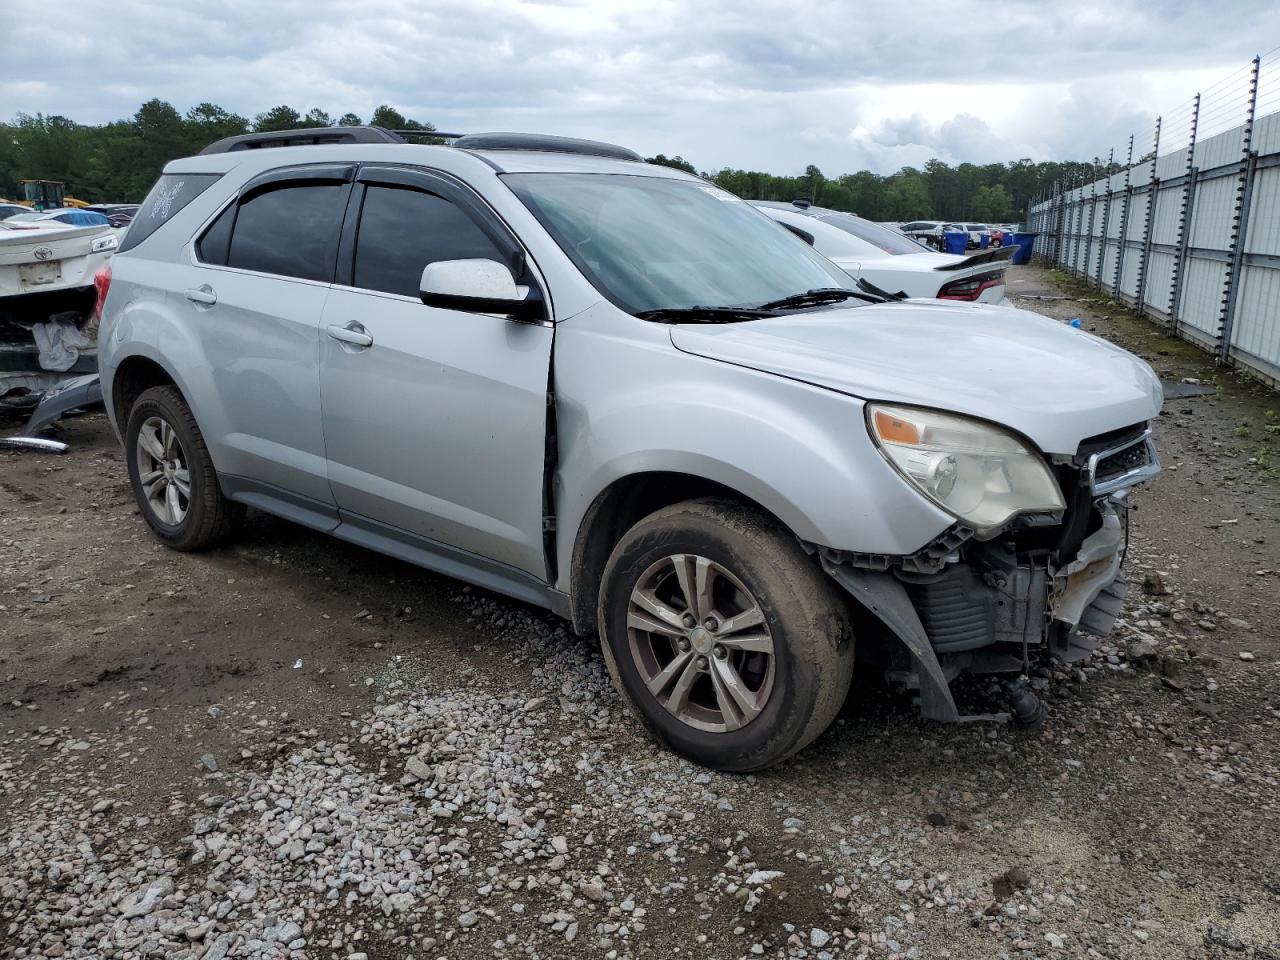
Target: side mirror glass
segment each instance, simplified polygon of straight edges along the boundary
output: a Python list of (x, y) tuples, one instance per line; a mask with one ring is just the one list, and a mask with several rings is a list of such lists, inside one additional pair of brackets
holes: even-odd
[(424, 304), (441, 308), (476, 313), (504, 314), (521, 321), (534, 321), (542, 319), (542, 303), (533, 290), (517, 286), (508, 268), (497, 261), (486, 259), (460, 259), (430, 263), (424, 268), (420, 283), (420, 297)]

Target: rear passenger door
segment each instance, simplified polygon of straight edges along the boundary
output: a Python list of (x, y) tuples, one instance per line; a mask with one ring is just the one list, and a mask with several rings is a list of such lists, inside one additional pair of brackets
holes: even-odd
[(183, 296), (191, 327), (197, 329), (208, 367), (201, 373), (212, 380), (213, 411), (202, 410), (201, 427), (217, 445), (218, 466), (225, 482), (249, 502), (266, 497), (272, 509), (314, 526), (333, 527), (336, 516), (327, 477), (320, 405), (318, 325), (333, 276), (343, 219), (355, 169), (354, 164), (323, 164), (278, 169), (250, 181), (198, 238), (195, 245), (196, 268)]
[[(418, 295), (423, 267), (441, 260), (487, 258), (506, 264), (518, 283), (533, 283), (523, 249), (498, 218), (470, 189), (450, 177), (415, 168), (362, 167), (351, 197), (335, 286), (325, 305), (321, 325), (321, 392), (330, 484), (348, 537), (387, 549), (386, 537), (449, 562), (427, 564), (453, 572), (450, 563), (498, 563), (498, 576), (517, 570), (540, 581), (547, 579), (543, 535), (543, 484), (552, 328), (550, 323), (517, 323), (503, 317), (425, 306)], [(349, 342), (348, 331), (356, 331), (368, 344)]]

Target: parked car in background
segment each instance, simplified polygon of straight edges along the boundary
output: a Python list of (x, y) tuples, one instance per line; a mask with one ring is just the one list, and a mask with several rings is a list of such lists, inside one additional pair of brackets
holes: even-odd
[(944, 223), (940, 221), (915, 221), (903, 224), (898, 227), (900, 232), (920, 242), (936, 248), (941, 246), (941, 236)]
[[(0, 297), (6, 297), (76, 290), (87, 291), (92, 289), (96, 272), (111, 256), (119, 245), (119, 238), (104, 216), (77, 211), (50, 211), (43, 214), (29, 212), (0, 222)], [(68, 223), (56, 214), (67, 213), (95, 218), (102, 222), (76, 226)]]
[(0, 203), (0, 222), (10, 217), (25, 213), (31, 213), (31, 208), (23, 205), (8, 203)]
[[(1146, 362), (1083, 331), (1008, 306), (889, 300), (855, 287), (854, 279), (750, 205), (701, 179), (604, 143), (512, 134), (462, 136), (448, 146), (410, 144), (376, 127), (234, 137), (167, 165), (102, 279), (101, 381), (142, 519), (163, 544), (190, 552), (228, 540), (247, 505), (563, 614), (582, 634), (597, 631), (614, 684), (657, 740), (704, 764), (734, 771), (760, 769), (799, 751), (833, 721), (849, 690), (855, 660), (917, 691), (926, 717), (962, 719), (948, 682), (960, 672), (1030, 674), (1041, 657), (1082, 658), (1117, 614), (1129, 488), (1159, 471), (1148, 425), (1161, 409), (1161, 383)], [(1035, 695), (1016, 683), (1010, 710), (1024, 719)], [(322, 132), (326, 145), (279, 146)]]
[(972, 249), (982, 247), (984, 236), (989, 246), (992, 231), (988, 225), (979, 223), (962, 223), (947, 226), (947, 229), (957, 229), (968, 234), (967, 246)]
[(128, 226), (139, 208), (139, 204), (120, 204), (94, 204), (84, 209), (102, 214), (107, 217), (113, 227), (119, 228)]
[(968, 257), (937, 252), (888, 228), (853, 215), (810, 205), (804, 200), (792, 203), (764, 202), (753, 203), (773, 219), (798, 235), (851, 276), (863, 279), (885, 291), (910, 297), (998, 303), (1005, 301), (1005, 276), (1009, 255), (994, 251), (984, 252)]
[(12, 225), (25, 224), (57, 223), (80, 227), (111, 227), (109, 219), (103, 214), (80, 208), (63, 208), (54, 210), (38, 211), (26, 210), (22, 213), (9, 217), (4, 221)]

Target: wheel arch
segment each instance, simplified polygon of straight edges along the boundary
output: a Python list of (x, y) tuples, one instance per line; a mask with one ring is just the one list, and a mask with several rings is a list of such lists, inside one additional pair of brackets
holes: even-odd
[(163, 364), (154, 358), (140, 354), (132, 354), (119, 361), (110, 379), (108, 399), (108, 410), (114, 422), (117, 432), (122, 438), (129, 412), (139, 396), (146, 390), (156, 386), (171, 385), (186, 399), (185, 392), (172, 372)]
[(688, 500), (706, 497), (718, 497), (739, 502), (770, 517), (787, 529), (791, 529), (778, 514), (756, 499), (729, 485), (700, 475), (680, 471), (653, 469), (626, 474), (615, 479), (596, 495), (584, 513), (575, 533), (570, 563), (571, 620), (576, 633), (587, 634), (597, 629), (597, 599), (605, 565), (614, 548), (628, 529), (646, 516), (665, 507)]

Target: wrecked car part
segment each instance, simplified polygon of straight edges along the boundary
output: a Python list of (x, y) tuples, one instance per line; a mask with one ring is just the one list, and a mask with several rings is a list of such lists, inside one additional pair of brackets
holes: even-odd
[(24, 436), (33, 437), (68, 413), (99, 406), (103, 404), (100, 376), (95, 373), (64, 380), (55, 388), (45, 393), (32, 413), (23, 432)]
[(45, 438), (25, 437), (8, 437), (0, 438), (0, 449), (19, 449), (34, 450), (42, 452), (65, 453), (68, 449), (68, 445), (62, 442)]
[(1006, 682), (1005, 687), (1010, 709), (1010, 718), (1016, 725), (1034, 727), (1041, 725), (1047, 716), (1047, 711), (1043, 703), (1028, 687), (1024, 678), (1020, 677), (1015, 680)]
[(831, 563), (824, 558), (823, 565), (829, 574), (897, 637), (914, 660), (916, 685), (921, 713), (925, 718), (947, 722), (958, 722), (961, 718), (949, 685), (950, 677), (945, 673), (917, 612), (902, 584), (887, 573), (874, 573)]
[(82, 351), (92, 345), (91, 339), (85, 336), (76, 320), (81, 318), (73, 312), (53, 315), (45, 322), (36, 321), (32, 325), (32, 332), (38, 351), (38, 360), (42, 369), (58, 372), (68, 371), (76, 364)]
[[(1119, 616), (1128, 587), (1121, 571), (1128, 538), (1128, 489), (1160, 470), (1145, 422), (1085, 440), (1074, 456), (1049, 458), (1065, 500), (1064, 510), (1017, 515), (985, 540), (975, 537), (972, 530), (959, 524), (914, 554), (899, 557), (866, 555), (814, 547), (826, 570), (887, 629), (894, 640), (888, 678), (918, 692), (922, 714), (930, 719), (964, 720), (947, 685), (960, 674), (1025, 674), (1034, 662), (1048, 655), (1070, 664), (1091, 655)], [(1035, 695), (1021, 686), (1006, 686), (1011, 711), (1019, 723), (1038, 723), (1043, 711)]]

